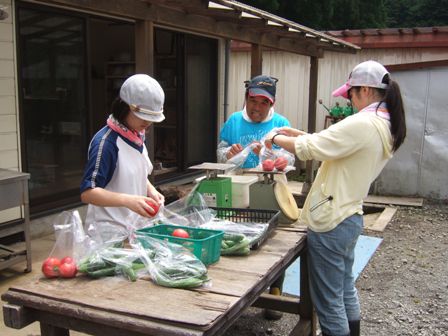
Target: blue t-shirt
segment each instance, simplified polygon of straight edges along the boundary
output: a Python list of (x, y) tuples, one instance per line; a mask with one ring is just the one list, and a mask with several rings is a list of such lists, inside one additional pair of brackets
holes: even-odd
[[(254, 141), (259, 141), (268, 133), (273, 129), (279, 127), (290, 126), (289, 121), (284, 117), (274, 112), (272, 119), (266, 122), (258, 123), (247, 122), (243, 117), (243, 111), (239, 111), (234, 113), (233, 113), (223, 126), (220, 133), (220, 141), (226, 141), (229, 145), (240, 144), (245, 148)], [(255, 168), (259, 163), (259, 157), (252, 152), (249, 155), (242, 168)]]

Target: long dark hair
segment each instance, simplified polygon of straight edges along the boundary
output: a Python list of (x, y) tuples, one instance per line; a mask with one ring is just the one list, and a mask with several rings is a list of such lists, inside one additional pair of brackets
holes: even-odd
[(404, 140), (406, 136), (406, 128), (405, 113), (400, 88), (397, 82), (396, 82), (390, 78), (389, 74), (386, 74), (383, 79), (383, 83), (389, 84), (388, 85), (387, 89), (381, 90), (383, 94), (383, 100), (386, 104), (390, 115), (391, 128), (391, 132), (393, 137), (393, 146), (392, 150), (395, 152), (400, 147)]
[(130, 111), (129, 105), (125, 102), (119, 97), (116, 97), (112, 103), (111, 108), (111, 113), (115, 119), (121, 123), (121, 124), (126, 125), (125, 119)]

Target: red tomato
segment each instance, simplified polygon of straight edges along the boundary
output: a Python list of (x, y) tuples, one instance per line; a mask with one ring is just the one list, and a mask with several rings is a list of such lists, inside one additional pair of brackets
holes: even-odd
[(188, 238), (190, 237), (187, 231), (183, 229), (179, 228), (180, 229), (176, 229), (172, 232), (172, 236), (183, 238)]
[(288, 160), (284, 157), (279, 157), (274, 161), (274, 165), (277, 170), (282, 171), (286, 168), (288, 164)]
[(262, 167), (264, 171), (272, 171), (274, 168), (274, 161), (270, 159), (267, 159), (262, 162)]
[(68, 263), (75, 263), (72, 257), (68, 256), (67, 256), (63, 258), (62, 258), (60, 262), (61, 264)]
[(146, 202), (152, 209), (150, 210), (145, 208), (145, 209), (148, 213), (150, 216), (154, 216), (158, 213), (160, 205), (155, 202), (156, 201), (151, 200), (147, 200)]
[(66, 278), (72, 278), (76, 276), (77, 271), (77, 267), (75, 263), (73, 262), (69, 263), (64, 263), (59, 266), (59, 273), (61, 277)]
[(60, 260), (57, 258), (53, 257), (49, 257), (43, 262), (42, 267), (42, 271), (46, 278), (54, 278), (59, 276), (59, 268), (61, 264)]

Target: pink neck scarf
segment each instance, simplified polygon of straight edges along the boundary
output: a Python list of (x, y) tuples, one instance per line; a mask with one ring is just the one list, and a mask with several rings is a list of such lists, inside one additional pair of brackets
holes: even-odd
[(143, 132), (139, 133), (134, 130), (130, 130), (129, 128), (122, 124), (111, 115), (110, 115), (107, 121), (107, 126), (108, 126), (113, 130), (118, 133), (125, 138), (139, 146), (142, 146), (145, 138), (145, 133)]

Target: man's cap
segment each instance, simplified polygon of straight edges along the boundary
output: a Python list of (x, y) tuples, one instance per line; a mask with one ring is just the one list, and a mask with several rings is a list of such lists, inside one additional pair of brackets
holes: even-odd
[(359, 87), (363, 86), (384, 89), (388, 88), (388, 84), (382, 83), (384, 76), (389, 73), (385, 67), (379, 63), (373, 60), (369, 60), (361, 63), (356, 66), (352, 71), (347, 82), (340, 87), (333, 91), (332, 95), (335, 97), (341, 96), (349, 100), (348, 91), (353, 87)]
[(275, 102), (276, 88), (276, 84), (279, 79), (272, 77), (264, 75), (260, 75), (253, 78), (249, 81), (245, 81), (245, 85), (249, 95), (252, 96), (262, 96), (268, 99), (273, 103)]
[(164, 120), (163, 107), (165, 96), (164, 92), (159, 83), (153, 78), (145, 74), (136, 74), (126, 79), (126, 80), (121, 87), (120, 92), (120, 98), (129, 105), (132, 112), (139, 118), (147, 121), (156, 122), (160, 122)]

